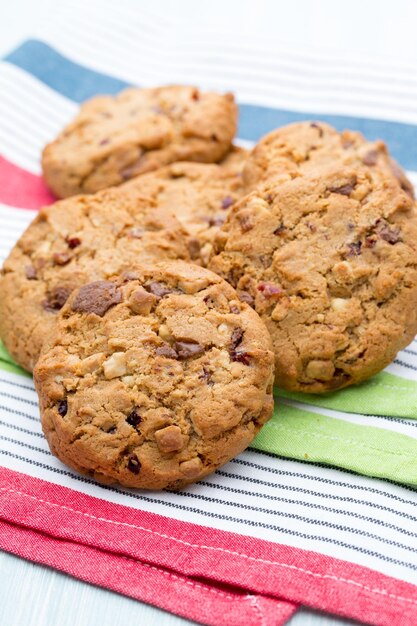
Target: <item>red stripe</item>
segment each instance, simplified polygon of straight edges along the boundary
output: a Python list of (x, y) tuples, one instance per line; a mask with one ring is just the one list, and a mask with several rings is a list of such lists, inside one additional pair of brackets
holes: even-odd
[(149, 603), (176, 614), (212, 626), (282, 626), (296, 610), (294, 606), (285, 602), (232, 590), (211, 586), (147, 564), (139, 561), (68, 541), (59, 540), (0, 520), (0, 547), (21, 557), (50, 566), (85, 581), (117, 592), (141, 601)]
[(12, 206), (29, 209), (37, 209), (43, 206), (48, 205), (56, 200), (45, 184), (42, 178), (21, 168), (0, 155), (0, 202)]
[(194, 578), (202, 578), (244, 589), (248, 592), (283, 599), (379, 626), (414, 626), (417, 622), (417, 590), (416, 586), (361, 566), (313, 552), (185, 522), (111, 503), (47, 482), (2, 468), (0, 476), (0, 514), (7, 521), (32, 528), (52, 536), (128, 556)]

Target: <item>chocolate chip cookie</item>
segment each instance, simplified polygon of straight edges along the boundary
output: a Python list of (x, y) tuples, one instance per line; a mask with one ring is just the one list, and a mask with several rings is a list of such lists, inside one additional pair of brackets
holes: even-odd
[(192, 236), (193, 260), (199, 260), (205, 267), (212, 253), (214, 239), (234, 202), (243, 195), (245, 190), (242, 179), (242, 171), (247, 151), (235, 149), (225, 164), (204, 164), (185, 162), (176, 163), (136, 178), (121, 186), (133, 193), (139, 193), (153, 198), (158, 206), (174, 212), (177, 218)]
[(218, 162), (228, 151), (236, 131), (237, 108), (232, 94), (203, 93), (194, 87), (178, 86), (168, 86), (157, 88), (144, 89), (132, 88), (123, 91), (115, 97), (105, 96), (96, 97), (82, 105), (79, 114), (43, 152), (42, 163), (44, 178), (57, 197), (66, 197), (80, 193), (90, 193), (119, 184), (133, 177), (176, 161), (184, 160), (206, 162)]
[(242, 300), (251, 304), (266, 322), (274, 343), (277, 385), (289, 390), (320, 393), (347, 386), (367, 379), (393, 360), (397, 352), (408, 344), (417, 332), (417, 224), (416, 207), (408, 188), (393, 169), (384, 150), (376, 151), (360, 166), (355, 158), (350, 165), (336, 161), (331, 165), (320, 164), (294, 175), (284, 169), (233, 206), (216, 244), (218, 253), (211, 261), (210, 268), (228, 280), (238, 291)]
[(240, 302), (233, 288), (209, 270), (180, 261), (170, 261), (153, 266), (138, 268), (114, 281), (96, 281), (83, 286), (72, 294), (58, 316), (55, 330), (46, 341), (34, 373), (40, 404), (43, 429), (53, 453), (69, 466), (100, 481), (148, 489), (177, 488), (200, 479), (246, 448), (272, 412), (273, 355), (270, 337), (258, 315), (245, 303)]
[(300, 175), (315, 171), (317, 167), (328, 167), (337, 162), (351, 167), (362, 166), (373, 168), (382, 166), (390, 169), (392, 174), (397, 177), (401, 188), (414, 198), (414, 190), (401, 168), (390, 158), (385, 144), (381, 141), (370, 142), (365, 139), (361, 133), (347, 130), (339, 132), (329, 125), (322, 122), (312, 122), (306, 121), (285, 126), (275, 130), (263, 137), (250, 154), (246, 163), (243, 174), (245, 184), (248, 190), (253, 189), (261, 182), (271, 181), (274, 176), (286, 173), (293, 178)]
[(62, 201), (41, 210), (35, 219), (18, 241), (5, 263), (0, 278), (0, 335), (13, 358), (24, 368), (31, 371), (38, 357), (45, 333), (54, 323), (56, 315), (73, 289), (87, 282), (98, 279), (105, 279), (117, 274), (126, 266), (151, 259), (189, 258), (188, 235), (173, 215), (166, 210), (156, 207), (152, 199), (122, 191), (117, 188), (102, 191), (95, 195), (79, 196)]

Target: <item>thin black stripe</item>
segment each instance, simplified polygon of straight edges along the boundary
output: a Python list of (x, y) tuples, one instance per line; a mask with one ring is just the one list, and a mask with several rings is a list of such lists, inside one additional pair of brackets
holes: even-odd
[[(218, 503), (259, 512), (268, 512), (287, 519), (293, 519), (308, 523), (315, 526), (322, 526), (370, 538), (380, 542), (413, 552), (417, 552), (417, 548), (412, 547), (368, 532), (359, 530), (351, 527), (320, 520), (313, 519), (293, 513), (287, 513), (276, 511), (271, 511), (258, 507), (253, 507), (243, 504), (226, 503), (218, 499), (214, 499), (196, 494), (184, 493), (179, 492), (174, 495), (197, 498)], [(38, 451), (51, 456), (50, 452), (11, 438), (0, 435), (0, 439), (10, 442), (35, 451)], [(275, 525), (262, 522), (255, 522), (252, 520), (241, 520), (241, 523), (262, 527), (274, 530), (283, 530)], [(199, 509), (194, 509), (187, 507), (188, 510), (205, 514), (207, 513)], [(228, 519), (228, 516), (221, 514), (216, 514), (217, 519)], [(163, 502), (158, 499), (153, 499), (152, 502)], [(144, 495), (142, 498), (147, 499)], [(232, 520), (236, 521), (233, 517)]]
[(1, 391), (0, 396), (7, 397), (7, 398), (27, 403), (33, 406), (38, 406), (38, 402), (21, 397), (16, 396), (11, 394), (9, 394), (3, 391)]
[[(234, 522), (253, 527), (259, 527), (277, 531), (286, 534), (310, 540), (319, 541), (339, 546), (371, 556), (387, 562), (408, 568), (412, 570), (417, 570), (417, 564), (411, 563), (390, 557), (368, 549), (359, 546), (355, 546), (329, 537), (323, 537), (316, 535), (311, 535), (273, 525), (266, 524), (259, 522), (244, 520), (230, 516), (226, 516), (211, 512), (202, 511), (193, 507), (185, 506), (170, 502), (166, 502), (150, 497), (123, 491), (104, 485), (100, 485), (101, 488), (128, 496), (135, 499), (144, 500), (151, 503), (155, 503), (184, 511), (201, 514), (211, 518)], [(10, 452), (6, 451), (0, 449), (0, 453), (26, 462), (30, 464), (50, 470), (56, 473), (67, 475), (76, 480), (86, 483), (97, 485), (94, 481), (89, 480), (66, 471), (51, 467), (42, 463), (30, 460)], [(355, 534), (360, 534), (357, 530)]]
[[(328, 493), (324, 493), (275, 482), (274, 486), (282, 490), (287, 491), (306, 494), (311, 496), (366, 506), (391, 513), (403, 518), (416, 522), (417, 517), (380, 504), (353, 498), (346, 496), (340, 496)], [(283, 498), (279, 496), (275, 496), (270, 494), (245, 490), (232, 487), (221, 484), (206, 482), (208, 481), (199, 481), (198, 485), (202, 485), (206, 487), (259, 498), (275, 501), (281, 501), (308, 506), (316, 507), (322, 510), (329, 508), (329, 511), (342, 512), (346, 514), (355, 516), (360, 514), (353, 514), (352, 512), (342, 511), (325, 507), (320, 504), (316, 504), (308, 503), (302, 500), (295, 500)], [(374, 518), (364, 518), (372, 520)], [(399, 528), (401, 533), (402, 529)], [(378, 523), (378, 520), (374, 520)]]
[(395, 359), (394, 362), (395, 364), (417, 371), (417, 367), (413, 365), (406, 363), (406, 362), (399, 359)]
[(6, 383), (12, 386), (14, 386), (25, 389), (30, 391), (35, 392), (35, 391), (34, 387), (32, 387), (18, 383), (14, 382), (15, 381), (10, 381), (6, 379), (0, 378), (0, 382)]
[[(413, 506), (417, 506), (417, 502), (409, 500), (374, 487), (370, 487), (362, 485), (352, 484), (327, 478), (295, 472), (267, 467), (239, 458), (235, 458), (228, 462), (248, 466), (267, 471), (267, 472), (282, 476), (288, 476), (292, 478), (297, 477), (327, 484), (349, 488), (361, 491), (365, 491), (390, 498), (405, 504), (409, 504)], [(265, 455), (271, 458), (286, 461), (290, 461), (288, 459), (267, 453), (263, 451), (251, 449), (250, 452)], [(246, 477), (238, 475), (232, 475), (239, 479), (257, 482), (263, 484), (264, 481), (250, 477)], [(401, 488), (415, 492), (413, 489), (401, 484)], [(325, 466), (320, 464), (313, 464), (319, 466), (329, 470), (329, 466)], [(330, 468), (339, 471), (343, 471), (343, 468)], [(265, 483), (273, 487), (276, 483)], [(295, 462), (304, 463), (300, 459)], [(345, 473), (353, 474), (347, 471)], [(311, 463), (305, 462), (311, 465)]]
[(0, 410), (4, 410), (14, 415), (17, 415), (21, 417), (24, 417), (30, 420), (35, 421), (40, 424), (40, 422), (39, 418), (31, 415), (3, 405), (0, 405)]
[(409, 353), (416, 356), (417, 356), (417, 351), (412, 350), (408, 348), (406, 348), (401, 351), (403, 352)]
[(22, 432), (26, 433), (33, 436), (44, 438), (44, 437), (43, 433), (32, 431), (18, 426), (14, 424), (7, 423), (0, 420), (0, 425)]

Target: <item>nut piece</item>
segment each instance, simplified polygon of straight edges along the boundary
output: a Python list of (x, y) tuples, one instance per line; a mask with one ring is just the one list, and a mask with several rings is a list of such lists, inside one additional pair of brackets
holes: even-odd
[(122, 376), (127, 373), (126, 362), (126, 356), (124, 352), (116, 352), (106, 360), (103, 365), (104, 374), (107, 379), (111, 379), (117, 377)]
[(192, 479), (199, 475), (202, 469), (202, 462), (199, 457), (195, 457), (195, 458), (185, 461), (180, 464), (179, 468), (182, 474), (187, 478)]
[(151, 312), (152, 306), (157, 302), (157, 297), (153, 294), (146, 291), (143, 287), (139, 287), (138, 289), (134, 290), (130, 296), (129, 301), (129, 306), (132, 311), (137, 314), (142, 315), (147, 315)]
[(335, 372), (335, 368), (332, 362), (328, 360), (311, 360), (308, 364), (306, 368), (306, 373), (309, 378), (317, 380), (326, 381), (331, 380)]
[(180, 427), (173, 425), (171, 425), (155, 432), (155, 439), (158, 447), (160, 451), (164, 453), (173, 452), (181, 450), (184, 444), (184, 438), (181, 431)]
[(333, 298), (331, 302), (331, 308), (336, 311), (342, 311), (346, 308), (347, 304), (347, 300), (342, 298)]

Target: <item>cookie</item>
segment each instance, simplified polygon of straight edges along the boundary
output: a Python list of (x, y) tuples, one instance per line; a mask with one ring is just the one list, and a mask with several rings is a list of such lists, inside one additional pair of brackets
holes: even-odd
[(237, 108), (232, 94), (202, 93), (196, 87), (174, 86), (157, 88), (144, 89), (132, 88), (123, 91), (116, 96), (99, 96), (83, 104), (77, 116), (43, 152), (42, 163), (44, 179), (57, 197), (66, 197), (81, 193), (90, 193), (119, 184), (133, 177), (179, 160), (218, 162), (228, 151), (236, 131)]
[(417, 331), (417, 220), (415, 203), (383, 157), (372, 166), (347, 165), (317, 166), (315, 170), (293, 177), (287, 172), (273, 178), (271, 183), (261, 186), (233, 206), (216, 244), (218, 254), (211, 260), (210, 267), (236, 287), (241, 298), (252, 305), (266, 323), (274, 344), (277, 385), (291, 391), (320, 393), (358, 383), (378, 372), (394, 359), (396, 353), (410, 342)]
[(100, 481), (148, 489), (176, 489), (202, 478), (245, 449), (272, 412), (273, 356), (270, 337), (258, 315), (247, 305), (240, 302), (233, 288), (207, 269), (179, 261), (171, 261), (133, 271), (116, 281), (98, 281), (85, 285), (73, 293), (59, 314), (55, 331), (46, 342), (34, 372), (36, 387), (39, 395), (43, 430), (53, 453), (71, 467)]
[(271, 180), (275, 176), (284, 173), (294, 177), (315, 171), (317, 167), (328, 167), (338, 162), (351, 167), (361, 166), (374, 167), (383, 165), (389, 169), (393, 175), (397, 177), (402, 189), (414, 198), (414, 190), (401, 168), (390, 158), (385, 144), (381, 141), (370, 142), (365, 139), (361, 133), (347, 130), (339, 133), (336, 129), (322, 122), (312, 122), (306, 121), (285, 126), (269, 133), (257, 144), (247, 159), (243, 174), (245, 184), (248, 190), (252, 190), (260, 183)]
[(106, 279), (119, 273), (125, 266), (150, 259), (189, 258), (187, 234), (173, 215), (165, 210), (156, 207), (151, 199), (110, 188), (95, 195), (79, 196), (58, 202), (49, 207), (42, 209), (14, 247), (4, 265), (0, 279), (0, 335), (13, 358), (24, 368), (31, 371), (38, 357), (45, 333), (54, 323), (56, 315), (73, 289), (91, 280)]
[(151, 197), (159, 207), (172, 211), (193, 238), (195, 250), (194, 261), (200, 260), (202, 265), (206, 266), (212, 253), (213, 242), (231, 207), (237, 199), (243, 195), (245, 190), (241, 175), (246, 152), (242, 150), (228, 157), (225, 164), (205, 164), (185, 162), (179, 162), (138, 177), (124, 184), (121, 188)]

